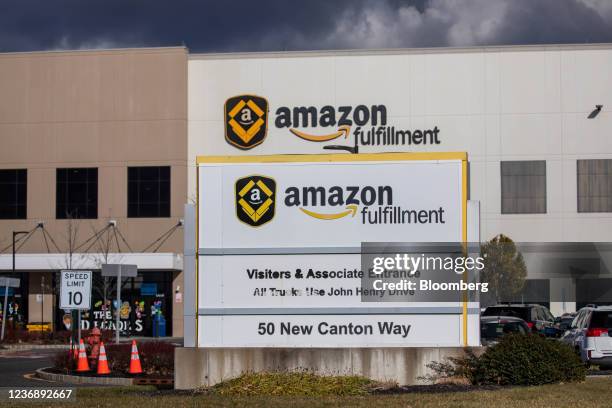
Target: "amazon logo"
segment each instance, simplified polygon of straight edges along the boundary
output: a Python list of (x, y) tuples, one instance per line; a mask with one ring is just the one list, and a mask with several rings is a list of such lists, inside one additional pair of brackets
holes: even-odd
[(284, 204), (288, 207), (296, 207), (304, 214), (311, 217), (322, 220), (334, 220), (346, 217), (354, 217), (360, 206), (391, 206), (393, 203), (393, 189), (389, 186), (333, 186), (329, 187), (315, 186), (307, 186), (301, 187), (290, 186), (285, 191)]
[[(273, 122), (276, 129), (286, 129), (295, 136), (303, 140), (318, 143), (331, 141), (337, 139), (347, 139), (354, 128), (356, 132), (362, 132), (361, 128), (368, 127), (383, 129), (387, 123), (387, 109), (385, 105), (374, 105), (368, 106), (361, 104), (356, 106), (338, 106), (326, 105), (319, 108), (314, 106), (279, 107), (274, 111)], [(228, 98), (224, 104), (225, 138), (228, 143), (241, 150), (249, 150), (263, 143), (266, 137), (268, 129), (269, 103), (265, 97), (250, 94), (243, 94)]]
[[(283, 106), (270, 110), (268, 102), (264, 97), (250, 94), (245, 94), (229, 98), (224, 105), (225, 125), (225, 138), (228, 143), (241, 150), (251, 149), (264, 142), (269, 127), (285, 130), (305, 141), (319, 143), (328, 142), (336, 139), (345, 140), (353, 136), (354, 153), (358, 151), (358, 146), (391, 146), (440, 145), (440, 129), (436, 126), (426, 128), (408, 129), (393, 125), (387, 125), (387, 106), (380, 104), (376, 105), (338, 106), (326, 105), (321, 107), (311, 106)], [(270, 116), (270, 125), (267, 124)]]
[[(373, 105), (369, 107), (365, 105), (335, 107), (328, 104), (319, 109), (313, 106), (305, 107), (280, 107), (276, 110), (275, 127), (280, 129), (288, 128), (290, 132), (301, 139), (313, 142), (326, 142), (342, 137), (346, 140), (351, 132), (351, 126), (385, 126), (387, 122), (387, 110), (385, 105)], [(313, 128), (312, 130), (303, 128)]]

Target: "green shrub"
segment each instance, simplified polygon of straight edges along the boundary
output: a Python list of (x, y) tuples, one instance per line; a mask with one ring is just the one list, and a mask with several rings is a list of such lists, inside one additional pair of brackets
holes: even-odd
[(435, 375), (423, 377), (427, 380), (437, 380), (441, 378), (460, 377), (468, 379), (473, 385), (537, 385), (554, 383), (584, 381), (586, 373), (586, 368), (572, 348), (557, 341), (548, 340), (538, 335), (509, 334), (502, 337), (500, 342), (490, 347), (481, 355), (477, 356), (469, 349), (463, 357), (448, 358), (445, 362), (433, 362), (427, 366), (434, 371)]
[(306, 371), (301, 372), (276, 372), (250, 373), (244, 374), (237, 378), (222, 382), (206, 390), (210, 394), (225, 396), (352, 396), (367, 395), (375, 388), (382, 387), (382, 384), (363, 377), (355, 376), (322, 376)]
[(553, 383), (583, 381), (586, 374), (586, 368), (572, 348), (557, 341), (549, 340), (537, 335), (527, 335), (513, 334), (504, 336), (499, 343), (492, 346), (478, 359), (478, 366), (473, 381), (477, 383), (488, 384), (513, 385), (537, 385)]

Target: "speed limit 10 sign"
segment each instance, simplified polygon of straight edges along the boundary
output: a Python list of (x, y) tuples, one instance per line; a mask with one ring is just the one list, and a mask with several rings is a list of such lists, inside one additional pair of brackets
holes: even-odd
[(91, 291), (92, 271), (65, 270), (61, 270), (60, 309), (70, 310), (71, 309), (90, 309), (91, 301)]

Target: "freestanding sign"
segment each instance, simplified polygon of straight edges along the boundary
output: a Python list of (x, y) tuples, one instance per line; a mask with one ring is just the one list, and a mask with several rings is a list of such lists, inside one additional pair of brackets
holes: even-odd
[(60, 289), (60, 309), (69, 310), (86, 310), (90, 309), (91, 305), (92, 271), (68, 270), (61, 270)]
[(3, 309), (3, 314), (2, 325), (1, 329), (0, 340), (4, 340), (5, 325), (6, 323), (8, 296), (9, 288), (18, 288), (20, 285), (20, 279), (18, 278), (4, 277), (0, 277), (0, 289), (4, 288), (2, 291), (4, 296)]
[[(137, 265), (125, 264), (103, 264), (101, 272), (103, 277), (117, 277), (116, 292), (116, 296), (117, 308), (119, 308), (121, 304), (121, 287), (122, 277), (137, 277)], [(116, 320), (116, 343), (119, 344), (120, 330), (120, 314), (117, 309), (115, 318)]]
[(361, 285), (361, 243), (369, 242), (465, 242), (467, 238), (466, 155), (462, 153), (388, 153), (356, 155), (295, 155), (232, 157), (199, 157), (198, 162), (198, 242), (197, 345), (201, 347), (398, 347), (463, 346), (479, 344), (477, 323), (468, 325), (467, 302), (363, 302), (364, 289)]

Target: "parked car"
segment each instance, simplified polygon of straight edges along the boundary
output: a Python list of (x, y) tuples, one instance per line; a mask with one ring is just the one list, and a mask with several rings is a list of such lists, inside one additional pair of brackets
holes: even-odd
[(568, 331), (571, 326), (571, 324), (574, 319), (576, 315), (575, 313), (568, 313), (556, 318), (554, 323), (555, 337), (559, 337), (563, 336), (566, 331)]
[(549, 327), (545, 327), (544, 332), (544, 336), (549, 337), (560, 338), (569, 328), (575, 316), (575, 313), (566, 313), (563, 315), (555, 318), (553, 325)]
[(498, 305), (487, 307), (482, 316), (495, 316), (499, 317), (504, 316), (516, 317), (524, 320), (532, 332), (543, 334), (550, 333), (547, 329), (553, 327), (555, 318), (546, 307), (538, 304), (498, 304)]
[(490, 316), (481, 317), (481, 343), (484, 345), (491, 345), (497, 343), (502, 336), (506, 334), (512, 333), (527, 334), (531, 332), (531, 331), (526, 322), (522, 318), (504, 316), (502, 317)]
[(605, 306), (601, 307), (586, 307), (579, 310), (568, 331), (562, 336), (561, 341), (573, 347), (580, 356), (581, 360), (588, 364), (598, 365), (603, 369), (612, 369), (612, 306)]

